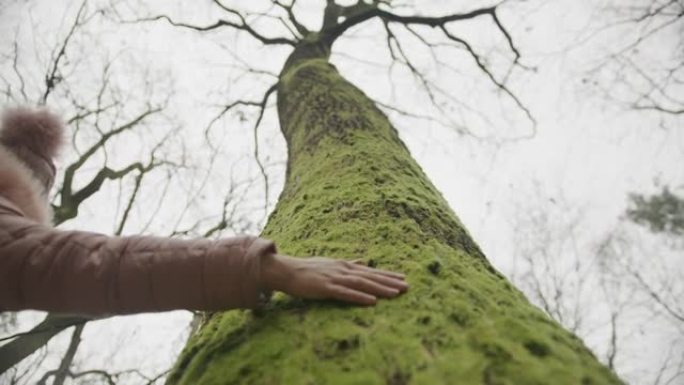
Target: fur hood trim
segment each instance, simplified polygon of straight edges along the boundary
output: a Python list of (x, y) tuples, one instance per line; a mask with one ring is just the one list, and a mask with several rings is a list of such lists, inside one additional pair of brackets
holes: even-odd
[(11, 151), (0, 144), (0, 194), (19, 208), (26, 217), (43, 224), (50, 225), (52, 220), (52, 213), (47, 199), (43, 194), (43, 187), (40, 182), (33, 176), (33, 172)]
[(5, 111), (2, 120), (2, 128), (0, 131), (0, 143), (10, 148), (23, 148), (45, 159), (50, 160), (56, 157), (59, 150), (63, 142), (63, 135), (64, 129), (61, 121), (58, 116), (45, 109), (31, 109), (24, 107), (19, 107)]

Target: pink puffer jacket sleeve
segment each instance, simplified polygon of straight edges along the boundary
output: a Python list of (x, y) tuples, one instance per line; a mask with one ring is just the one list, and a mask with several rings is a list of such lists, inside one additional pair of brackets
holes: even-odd
[(0, 196), (0, 311), (30, 309), (93, 315), (118, 314), (162, 311), (175, 309), (214, 310), (258, 307), (264, 295), (259, 285), (260, 264), (264, 258), (276, 251), (273, 242), (261, 238), (245, 236), (214, 241), (208, 240), (179, 240), (148, 236), (114, 237), (89, 232), (57, 230), (26, 219), (18, 208)]

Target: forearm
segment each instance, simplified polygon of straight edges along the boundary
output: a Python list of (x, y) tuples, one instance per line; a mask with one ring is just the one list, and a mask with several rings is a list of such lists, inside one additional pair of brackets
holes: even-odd
[(0, 221), (0, 308), (7, 310), (32, 309), (87, 314), (121, 314), (179, 309), (214, 310), (256, 307), (260, 299), (260, 261), (266, 254), (276, 252), (271, 242), (253, 237), (239, 237), (216, 241), (204, 240), (178, 240), (156, 237), (113, 237), (87, 232), (56, 230), (14, 217), (3, 216)]

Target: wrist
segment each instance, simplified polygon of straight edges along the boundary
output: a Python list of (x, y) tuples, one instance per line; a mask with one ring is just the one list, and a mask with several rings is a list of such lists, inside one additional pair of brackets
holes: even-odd
[(287, 256), (276, 254), (278, 253), (269, 253), (262, 259), (260, 279), (261, 287), (266, 290), (273, 291), (283, 291), (285, 288), (291, 276), (287, 262)]

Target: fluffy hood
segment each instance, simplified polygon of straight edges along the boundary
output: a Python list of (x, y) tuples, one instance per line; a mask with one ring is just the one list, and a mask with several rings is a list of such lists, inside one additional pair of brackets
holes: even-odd
[(0, 131), (0, 142), (4, 145), (11, 148), (24, 148), (43, 158), (50, 160), (55, 159), (63, 141), (63, 126), (60, 119), (55, 115), (46, 110), (32, 110), (25, 108), (20, 108), (9, 110), (4, 113), (2, 121), (2, 128)]
[(47, 195), (54, 181), (56, 171), (53, 161), (61, 147), (64, 129), (59, 118), (46, 110), (32, 110), (25, 108), (20, 108), (4, 112), (0, 129), (0, 194), (19, 208), (26, 216), (42, 223), (49, 223), (51, 215), (47, 199)]

